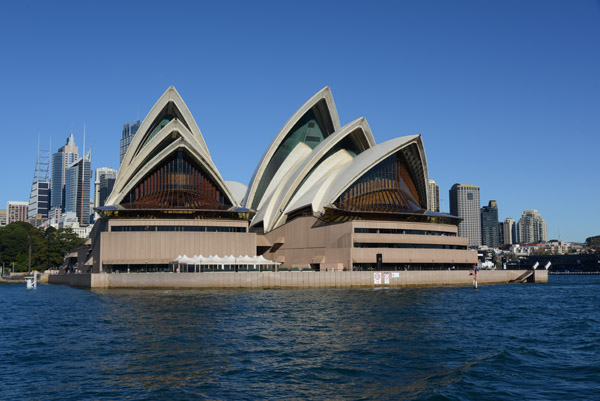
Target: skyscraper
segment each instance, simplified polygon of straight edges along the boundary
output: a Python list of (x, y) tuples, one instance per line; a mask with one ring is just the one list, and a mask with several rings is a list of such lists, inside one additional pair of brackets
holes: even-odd
[(513, 244), (517, 242), (516, 233), (516, 229), (515, 220), (511, 218), (506, 218), (502, 224), (503, 226), (503, 244), (509, 245)]
[(500, 245), (499, 229), (498, 224), (498, 211), (497, 202), (494, 200), (490, 200), (488, 206), (481, 207), (481, 216), (482, 244), (491, 247), (499, 247)]
[(38, 218), (43, 219), (47, 219), (50, 205), (50, 193), (49, 158), (50, 151), (39, 149), (39, 142), (38, 144), (38, 151), (35, 171), (34, 174), (28, 209), (28, 219), (31, 221)]
[(121, 163), (132, 140), (135, 134), (139, 128), (141, 123), (138, 119), (137, 121), (132, 121), (124, 124), (123, 128), (122, 137), (120, 141), (120, 163)]
[(116, 178), (117, 174), (117, 170), (107, 167), (104, 167), (95, 169), (95, 188), (94, 203), (94, 207), (100, 207), (105, 205), (105, 201), (112, 191)]
[(85, 157), (80, 158), (69, 166), (66, 170), (65, 175), (66, 179), (65, 192), (65, 212), (75, 212), (81, 226), (88, 225), (90, 220), (90, 192), (91, 170), (90, 166), (91, 162), (91, 152), (88, 152)]
[(434, 180), (429, 180), (429, 190), (428, 209), (435, 212), (440, 212), (439, 188), (439, 187)]
[(450, 200), (450, 214), (457, 216), (463, 220), (458, 227), (459, 236), (468, 238), (469, 242), (469, 246), (477, 246), (481, 245), (481, 229), (480, 206), (480, 187), (467, 184), (461, 184), (455, 183), (449, 192)]
[(519, 239), (519, 243), (530, 243), (547, 242), (547, 228), (546, 223), (537, 210), (532, 209), (524, 211), (518, 223), (517, 228)]
[(66, 207), (65, 200), (65, 194), (66, 176), (65, 172), (68, 166), (72, 164), (78, 157), (78, 148), (75, 144), (72, 132), (63, 147), (59, 148), (57, 152), (52, 155), (52, 176), (50, 208), (59, 208), (63, 211)]

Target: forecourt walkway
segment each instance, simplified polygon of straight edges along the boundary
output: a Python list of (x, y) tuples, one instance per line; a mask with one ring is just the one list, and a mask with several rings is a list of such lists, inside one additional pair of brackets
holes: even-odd
[[(443, 271), (398, 271), (314, 272), (251, 272), (171, 273), (123, 273), (65, 274), (48, 276), (48, 284), (70, 285), (74, 287), (96, 289), (128, 288), (133, 289), (274, 289), (317, 288), (365, 288), (388, 287), (439, 286), (469, 286), (473, 284), (473, 277), (468, 270)], [(494, 271), (479, 271), (478, 276), (478, 285), (499, 284), (526, 282), (547, 283), (548, 275), (547, 270), (496, 270)]]

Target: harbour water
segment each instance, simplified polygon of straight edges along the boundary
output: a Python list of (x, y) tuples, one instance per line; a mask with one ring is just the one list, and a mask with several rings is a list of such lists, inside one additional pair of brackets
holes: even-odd
[(357, 400), (385, 399), (434, 400), (598, 400), (600, 395), (600, 276), (551, 276), (548, 284), (523, 284), (483, 286), (476, 291), (469, 287), (355, 289), (198, 291), (184, 290), (120, 290), (90, 291), (61, 286), (40, 285), (36, 290), (27, 290), (24, 285), (0, 285), (0, 400), (81, 400), (86, 399), (156, 400), (253, 400), (272, 399)]

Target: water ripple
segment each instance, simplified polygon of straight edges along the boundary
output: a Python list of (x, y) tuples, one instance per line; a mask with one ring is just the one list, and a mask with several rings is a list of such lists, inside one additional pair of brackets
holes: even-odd
[(260, 291), (87, 291), (58, 286), (42, 286), (31, 292), (20, 286), (0, 286), (4, 302), (0, 314), (0, 400), (44, 399), (55, 400), (105, 399), (138, 400), (254, 400), (259, 399), (314, 400), (501, 400), (596, 399), (600, 391), (600, 356), (596, 349), (600, 339), (599, 280), (593, 277), (553, 277), (548, 285), (505, 285), (481, 287), (478, 292), (466, 287), (444, 288)]

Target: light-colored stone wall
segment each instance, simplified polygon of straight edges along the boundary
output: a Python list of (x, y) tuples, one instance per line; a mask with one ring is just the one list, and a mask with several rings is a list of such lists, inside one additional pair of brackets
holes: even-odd
[(252, 233), (181, 232), (103, 232), (101, 236), (101, 245), (102, 261), (103, 265), (112, 264), (143, 264), (147, 262), (151, 264), (167, 264), (179, 255), (202, 255), (206, 256), (213, 255), (223, 256), (227, 255), (242, 256), (246, 255), (254, 256), (256, 252), (256, 234)]
[(94, 264), (110, 265), (117, 264), (121, 265), (132, 264), (164, 264), (168, 263), (178, 256), (183, 255), (191, 256), (196, 255), (242, 256), (246, 255), (255, 256), (256, 252), (256, 233), (203, 232), (183, 231), (168, 232), (158, 231), (109, 231), (115, 226), (158, 226), (162, 225), (185, 226), (216, 226), (247, 227), (248, 223), (244, 221), (212, 220), (169, 220), (147, 219), (130, 220), (124, 219), (109, 220), (108, 231), (100, 232), (97, 237), (99, 245), (94, 246), (100, 251), (94, 254)]
[[(383, 221), (351, 221), (335, 224), (320, 224), (319, 220), (313, 217), (300, 217), (264, 235), (272, 245), (283, 239), (283, 245), (273, 252), (269, 251), (264, 256), (269, 259), (281, 262), (283, 267), (308, 267), (313, 263), (321, 264), (321, 270), (335, 268), (340, 265), (348, 271), (353, 263), (376, 263), (376, 255), (381, 252), (384, 263), (409, 264), (441, 264), (448, 265), (477, 263), (477, 252), (465, 249), (401, 248), (353, 248), (354, 242), (381, 243), (428, 244), (437, 245), (456, 245), (465, 247), (469, 244), (466, 238), (456, 236), (458, 229), (455, 225)], [(355, 227), (434, 231), (445, 232), (449, 235), (426, 235), (354, 233)]]
[[(61, 284), (87, 288), (158, 288), (181, 289), (185, 288), (204, 289), (257, 289), (278, 288), (282, 289), (303, 288), (361, 288), (427, 286), (469, 286), (473, 284), (473, 276), (466, 270), (458, 271), (415, 271), (381, 272), (381, 284), (374, 284), (375, 272), (256, 272), (222, 273), (154, 273), (85, 274), (51, 275), (48, 280), (50, 284)], [(494, 271), (479, 271), (478, 278), (478, 285), (503, 284), (512, 282), (525, 274), (526, 270), (498, 270)], [(544, 283), (548, 281), (547, 270), (535, 271), (535, 281)], [(385, 283), (385, 274), (389, 274), (389, 284)]]

